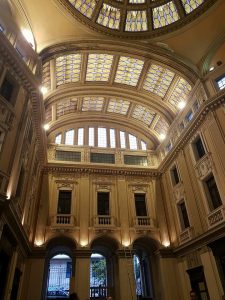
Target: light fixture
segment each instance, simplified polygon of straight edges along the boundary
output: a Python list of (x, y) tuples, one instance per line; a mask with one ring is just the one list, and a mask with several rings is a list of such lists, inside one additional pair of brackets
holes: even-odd
[(166, 136), (166, 134), (162, 133), (161, 133), (159, 137), (159, 138), (161, 141), (165, 140)]
[(210, 72), (214, 70), (214, 66), (211, 66), (209, 69)]
[(44, 124), (43, 127), (46, 132), (50, 127), (50, 125), (48, 124)]
[(24, 37), (34, 50), (35, 47), (34, 38), (32, 32), (28, 29), (23, 28), (22, 31), (22, 33)]
[(129, 247), (130, 245), (130, 243), (127, 239), (126, 241), (122, 241), (124, 242), (122, 243), (124, 247)]
[(88, 241), (84, 240), (81, 240), (80, 243), (81, 247), (86, 247), (88, 245)]
[(169, 241), (165, 241), (162, 243), (164, 247), (168, 248), (170, 246), (170, 242)]
[(38, 239), (36, 240), (35, 241), (35, 245), (39, 247), (43, 245), (44, 244), (43, 241), (44, 240)]
[(48, 90), (45, 86), (41, 86), (40, 89), (41, 92), (44, 96), (48, 91)]
[(186, 102), (184, 101), (182, 101), (178, 103), (178, 107), (181, 111), (186, 105)]

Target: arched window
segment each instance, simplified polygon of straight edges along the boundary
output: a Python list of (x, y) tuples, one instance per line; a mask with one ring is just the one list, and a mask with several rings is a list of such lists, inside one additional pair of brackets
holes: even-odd
[(100, 254), (96, 253), (91, 254), (90, 271), (90, 296), (91, 298), (96, 297), (106, 297), (107, 295), (107, 270), (106, 261), (105, 257)]

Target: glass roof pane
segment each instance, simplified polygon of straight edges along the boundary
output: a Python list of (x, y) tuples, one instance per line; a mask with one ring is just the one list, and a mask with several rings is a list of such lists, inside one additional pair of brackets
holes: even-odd
[(177, 108), (175, 109), (178, 109), (177, 104), (182, 101), (185, 102), (191, 90), (192, 89), (190, 84), (183, 78), (181, 77), (178, 81), (168, 101), (170, 101), (168, 102)]
[(117, 99), (110, 99), (108, 105), (107, 111), (110, 112), (117, 113), (121, 114), (126, 115), (130, 105), (130, 102), (128, 101)]
[(152, 64), (147, 74), (143, 87), (146, 90), (156, 94), (161, 97), (164, 97), (173, 79), (175, 74), (171, 71), (158, 65)]
[(149, 126), (152, 122), (154, 118), (156, 115), (156, 113), (143, 106), (139, 105), (136, 105), (132, 115), (132, 117), (143, 122), (147, 125)]
[(68, 99), (64, 101), (58, 102), (56, 106), (56, 116), (57, 118), (63, 115), (64, 115), (75, 112), (77, 109), (77, 98), (71, 98), (73, 99)]
[(98, 1), (96, 0), (69, 0), (69, 1), (78, 11), (84, 15), (89, 18), (91, 18), (93, 12), (96, 5)]
[(129, 57), (125, 57), (121, 56), (119, 62), (116, 74), (115, 82), (119, 83), (124, 84), (135, 86), (137, 85), (139, 78), (145, 61)]
[(42, 67), (42, 84), (47, 90), (48, 91), (49, 91), (51, 87), (50, 72), (50, 62), (46, 62)]
[(71, 82), (76, 82), (80, 80), (81, 60), (81, 54), (71, 54), (62, 56), (56, 58), (56, 85), (59, 86), (59, 85)]
[(165, 134), (165, 136), (168, 130), (169, 126), (169, 125), (161, 116), (154, 127), (154, 129), (159, 135), (161, 134)]
[(102, 111), (103, 104), (105, 99), (103, 98), (105, 97), (85, 97), (83, 98), (82, 107), (82, 111)]
[(120, 19), (120, 14), (121, 16), (120, 9), (113, 7), (107, 4), (103, 3), (103, 5), (99, 13), (99, 15), (97, 21), (99, 24), (112, 29), (119, 29)]
[(154, 29), (160, 28), (170, 24), (173, 23), (179, 19), (179, 17), (176, 6), (175, 5), (172, 1), (169, 2), (161, 6), (153, 8), (152, 11), (153, 19), (153, 23)]
[(186, 14), (188, 14), (192, 12), (194, 10), (205, 1), (203, 0), (182, 0), (182, 3), (184, 7)]
[(141, 11), (137, 11), (131, 10), (133, 11), (127, 11), (126, 23), (125, 30), (126, 31), (138, 32), (141, 31), (146, 31), (148, 30), (147, 21), (147, 17), (146, 12), (145, 10)]
[(113, 55), (105, 54), (89, 54), (88, 59), (87, 71), (86, 76), (86, 81), (108, 81), (110, 73), (113, 60)]

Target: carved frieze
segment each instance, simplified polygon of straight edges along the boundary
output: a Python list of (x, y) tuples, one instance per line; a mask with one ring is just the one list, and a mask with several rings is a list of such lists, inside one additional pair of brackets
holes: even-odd
[(203, 180), (206, 176), (212, 172), (212, 163), (210, 158), (209, 155), (206, 155), (196, 164), (195, 169), (197, 173), (198, 178), (201, 180)]

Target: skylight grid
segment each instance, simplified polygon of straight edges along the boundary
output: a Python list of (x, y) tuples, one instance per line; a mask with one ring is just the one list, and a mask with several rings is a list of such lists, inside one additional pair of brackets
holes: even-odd
[(204, 2), (204, 0), (182, 0), (182, 3), (184, 7), (186, 14), (188, 14), (192, 12), (194, 10)]
[(42, 84), (47, 90), (48, 91), (50, 90), (51, 86), (50, 70), (50, 62), (47, 62), (43, 65), (42, 70)]
[(153, 64), (151, 65), (144, 83), (143, 88), (144, 89), (153, 93), (154, 93), (163, 98), (165, 95), (173, 79), (175, 74), (171, 71), (158, 65)]
[(105, 3), (103, 3), (103, 5), (99, 13), (98, 20), (97, 18), (97, 23), (103, 26), (113, 29), (119, 29), (121, 13), (120, 14), (120, 9), (113, 7)]
[(137, 140), (136, 136), (130, 134), (128, 135), (129, 141), (129, 145), (131, 150), (137, 150)]
[(85, 97), (83, 98), (82, 107), (82, 111), (102, 111), (104, 101), (104, 97)]
[(99, 127), (98, 130), (98, 147), (107, 147), (107, 133), (106, 128), (103, 128)]
[(191, 91), (191, 86), (185, 79), (181, 77), (178, 81), (168, 101), (169, 101), (169, 103), (173, 105), (177, 109), (178, 109), (177, 104), (181, 102), (182, 101), (186, 102), (188, 96)]
[(154, 118), (156, 115), (156, 113), (151, 111), (147, 108), (143, 106), (137, 104), (133, 112), (132, 117), (143, 122), (147, 125), (149, 126), (152, 122)]
[(133, 10), (131, 11), (127, 11), (127, 13), (125, 31), (135, 32), (146, 31), (148, 30), (147, 21), (147, 17), (146, 10), (139, 10), (135, 11)]
[(121, 115), (126, 115), (130, 105), (130, 102), (128, 101), (117, 99), (110, 99), (108, 105), (107, 111), (109, 112), (123, 114)]
[(153, 19), (153, 23), (154, 29), (160, 28), (175, 22), (179, 19), (179, 17), (177, 9), (175, 5), (172, 1), (169, 2), (161, 6), (156, 7), (152, 9)]
[(169, 125), (161, 116), (155, 125), (154, 128), (154, 129), (159, 135), (164, 134), (165, 136), (169, 128)]
[(81, 62), (81, 54), (71, 54), (62, 56), (56, 58), (56, 85), (59, 86), (59, 85), (71, 82), (76, 82), (80, 80)]
[(121, 56), (119, 62), (116, 74), (115, 82), (123, 84), (131, 85), (132, 86), (136, 86), (138, 82), (144, 63), (144, 61), (137, 59), (129, 57), (125, 57)]
[(81, 13), (85, 16), (89, 18), (91, 18), (93, 12), (98, 1), (94, 0), (69, 0), (70, 3)]
[(113, 60), (113, 55), (105, 54), (89, 54), (88, 59), (88, 63), (86, 77), (86, 81), (108, 81), (110, 73)]
[(74, 99), (68, 99), (68, 100), (57, 103), (56, 108), (56, 116), (57, 118), (61, 116), (75, 112), (77, 109), (77, 98), (72, 98)]

